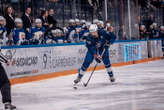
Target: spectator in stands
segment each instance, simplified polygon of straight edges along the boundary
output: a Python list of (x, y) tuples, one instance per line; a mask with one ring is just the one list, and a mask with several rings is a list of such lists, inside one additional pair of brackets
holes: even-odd
[(47, 17), (48, 23), (50, 28), (55, 27), (57, 27), (57, 22), (55, 18), (54, 17), (54, 10), (53, 9), (49, 9), (49, 13), (48, 18)]
[(147, 30), (146, 29), (145, 25), (141, 25), (139, 29), (140, 37), (141, 40), (148, 40)]
[(14, 14), (14, 11), (12, 7), (10, 6), (9, 5), (6, 9), (6, 13), (5, 16), (6, 22), (7, 34), (10, 35), (11, 34), (11, 30), (14, 29), (15, 26), (13, 12)]
[(27, 34), (27, 31), (28, 33), (31, 26), (32, 26), (32, 22), (30, 14), (31, 14), (31, 8), (29, 7), (27, 7), (23, 16), (22, 17), (23, 23), (23, 27)]
[(26, 39), (25, 34), (25, 30), (23, 28), (23, 23), (21, 18), (16, 18), (15, 21), (15, 27), (13, 31), (12, 30), (12, 34), (15, 46), (16, 45), (28, 45), (28, 41)]
[(46, 10), (42, 10), (41, 13), (40, 19), (41, 19), (43, 27), (46, 29), (48, 29), (49, 28), (48, 19), (47, 20), (48, 15), (48, 11)]
[(154, 22), (153, 15), (151, 15), (148, 17), (149, 18), (145, 20), (144, 23), (145, 26), (148, 32), (150, 29), (150, 27), (153, 23)]

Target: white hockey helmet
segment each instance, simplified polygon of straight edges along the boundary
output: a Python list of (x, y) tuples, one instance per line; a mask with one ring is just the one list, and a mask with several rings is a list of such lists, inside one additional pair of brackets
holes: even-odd
[(53, 34), (56, 34), (57, 32), (57, 30), (51, 30), (52, 35)]
[(81, 24), (85, 24), (87, 22), (85, 20), (81, 20)]
[(103, 21), (99, 21), (99, 25), (103, 25), (104, 27), (104, 22)]
[(2, 16), (0, 16), (0, 21), (2, 21), (6, 19)]
[(91, 22), (86, 22), (86, 25), (87, 27), (91, 25)]
[(145, 28), (145, 25), (142, 25), (139, 27), (144, 28)]
[(15, 21), (15, 23), (22, 23), (22, 19), (20, 18), (16, 18)]
[(75, 19), (75, 22), (78, 23), (81, 21), (79, 19)]
[(42, 23), (41, 19), (37, 18), (36, 20), (35, 18), (35, 23)]
[(157, 26), (157, 23), (154, 22), (152, 25), (155, 26)]
[(56, 29), (58, 35), (59, 33), (60, 35), (61, 31), (60, 29)]
[(89, 32), (96, 32), (98, 29), (97, 25), (95, 24), (91, 24), (89, 28)]
[(160, 26), (160, 29), (164, 29), (164, 26)]
[(94, 19), (93, 22), (93, 24), (95, 24), (99, 23), (99, 20), (98, 19)]
[(70, 19), (69, 22), (70, 23), (75, 23), (75, 20), (74, 19)]

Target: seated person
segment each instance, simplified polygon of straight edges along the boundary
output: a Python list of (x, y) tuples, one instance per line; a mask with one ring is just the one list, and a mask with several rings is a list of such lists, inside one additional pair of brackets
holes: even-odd
[(6, 46), (7, 44), (8, 39), (7, 35), (7, 31), (5, 25), (6, 25), (6, 21), (4, 17), (2, 16), (0, 16), (0, 45), (2, 46)]
[(12, 35), (14, 42), (15, 45), (28, 45), (28, 42), (25, 37), (25, 32), (23, 28), (23, 23), (21, 19), (20, 18), (16, 18), (15, 21), (15, 27), (12, 32)]
[(45, 29), (42, 25), (42, 21), (40, 19), (36, 19), (35, 22), (35, 27), (30, 28), (29, 35), (28, 34), (28, 39), (30, 42), (30, 44), (35, 44), (33, 45), (41, 44), (45, 44), (45, 38), (44, 33), (45, 35)]
[(55, 30), (51, 30), (51, 33), (49, 37), (46, 42), (47, 44), (51, 44), (64, 43), (64, 39), (63, 32), (61, 30), (57, 29)]
[(145, 26), (146, 25), (141, 25), (139, 31), (141, 41), (142, 40), (147, 40), (148, 38), (147, 32)]

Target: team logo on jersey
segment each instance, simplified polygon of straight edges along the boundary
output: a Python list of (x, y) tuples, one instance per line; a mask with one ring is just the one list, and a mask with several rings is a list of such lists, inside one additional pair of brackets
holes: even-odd
[(43, 36), (43, 32), (41, 31), (36, 32), (34, 33), (34, 37), (37, 39), (39, 39)]

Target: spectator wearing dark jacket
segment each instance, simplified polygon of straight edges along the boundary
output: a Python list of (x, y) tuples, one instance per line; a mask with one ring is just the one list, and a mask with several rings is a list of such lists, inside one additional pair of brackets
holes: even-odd
[(51, 9), (50, 8), (49, 13), (47, 20), (48, 19), (49, 26), (52, 27), (56, 27), (57, 23), (57, 22), (54, 17), (54, 11), (55, 10)]
[(30, 16), (31, 12), (31, 8), (29, 7), (27, 7), (23, 16), (22, 15), (23, 26), (24, 30), (26, 30), (28, 32), (32, 24), (31, 17)]
[(7, 7), (5, 16), (6, 22), (7, 34), (9, 35), (10, 34), (12, 29), (14, 29), (15, 26), (13, 14), (13, 9), (10, 5), (9, 7)]
[(47, 29), (49, 28), (48, 20), (47, 19), (48, 15), (48, 11), (46, 10), (42, 10), (41, 12), (41, 16), (39, 17), (41, 20), (44, 28)]

